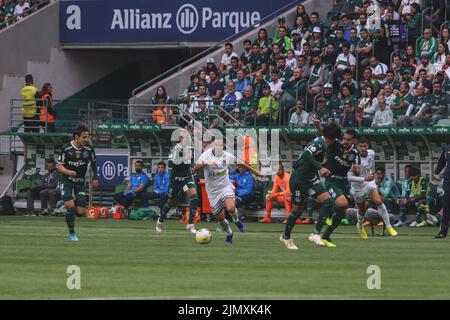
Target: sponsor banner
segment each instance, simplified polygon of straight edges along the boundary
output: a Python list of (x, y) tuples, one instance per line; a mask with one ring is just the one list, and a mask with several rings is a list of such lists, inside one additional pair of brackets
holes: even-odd
[(99, 178), (99, 183), (101, 187), (109, 187), (118, 185), (122, 183), (124, 179), (128, 176), (128, 155), (97, 155), (96, 160)]
[(99, 131), (160, 131), (160, 127), (161, 128), (159, 124), (98, 124), (100, 125), (96, 125), (96, 130)]
[[(405, 128), (356, 128), (359, 134), (364, 135), (441, 135), (450, 134), (450, 127), (407, 127)], [(233, 129), (248, 130), (255, 130), (258, 132), (262, 130), (279, 130), (281, 134), (304, 135), (318, 135), (318, 131), (315, 127), (309, 126), (305, 126), (298, 128), (274, 127), (269, 129), (265, 128), (251, 127), (227, 127), (227, 129)], [(342, 129), (345, 131), (345, 128)]]
[(258, 28), (262, 20), (285, 6), (290, 9), (303, 1), (285, 0), (230, 0), (224, 1), (194, 0), (190, 1), (182, 0), (159, 1), (155, 0), (94, 0), (90, 1), (82, 0), (67, 0), (60, 3), (60, 42), (65, 43), (133, 43), (199, 41), (220, 41), (251, 26)]

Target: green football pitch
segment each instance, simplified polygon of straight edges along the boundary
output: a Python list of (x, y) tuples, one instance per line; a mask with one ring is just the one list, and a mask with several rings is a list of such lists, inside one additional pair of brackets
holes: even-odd
[[(450, 299), (450, 239), (432, 239), (438, 228), (398, 228), (399, 236), (395, 238), (374, 236), (365, 241), (358, 237), (353, 226), (341, 226), (333, 235), (337, 248), (323, 248), (315, 246), (306, 239), (312, 226), (297, 225), (292, 236), (301, 250), (289, 252), (278, 239), (283, 228), (282, 224), (268, 224), (248, 223), (248, 233), (235, 233), (233, 247), (227, 247), (224, 243), (225, 233), (216, 231), (217, 223), (202, 223), (197, 226), (210, 229), (213, 234), (212, 243), (205, 245), (195, 244), (194, 236), (185, 230), (185, 225), (173, 220), (167, 222), (161, 235), (154, 234), (155, 221), (77, 220), (76, 226), (80, 242), (69, 242), (64, 217), (2, 217), (0, 221), (0, 299), (233, 299)], [(68, 267), (73, 265), (80, 267), (80, 289), (69, 290), (66, 283), (71, 274), (66, 273)], [(368, 267), (374, 265), (379, 267), (381, 289), (368, 289)]]

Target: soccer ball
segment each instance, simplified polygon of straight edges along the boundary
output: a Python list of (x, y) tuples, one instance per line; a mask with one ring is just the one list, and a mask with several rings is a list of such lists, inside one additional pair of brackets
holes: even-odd
[(196, 239), (197, 244), (207, 244), (212, 240), (212, 236), (211, 232), (207, 229), (201, 229), (196, 232), (195, 240)]

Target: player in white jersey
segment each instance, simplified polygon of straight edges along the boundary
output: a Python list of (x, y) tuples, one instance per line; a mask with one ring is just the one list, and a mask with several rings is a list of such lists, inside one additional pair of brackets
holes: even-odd
[(390, 223), (389, 216), (387, 209), (379, 192), (376, 184), (374, 180), (375, 164), (375, 153), (372, 149), (368, 149), (368, 140), (364, 138), (360, 138), (358, 142), (358, 151), (359, 153), (355, 164), (348, 173), (348, 179), (351, 183), (351, 193), (358, 207), (359, 211), (357, 215), (358, 220), (357, 227), (360, 237), (367, 240), (367, 234), (363, 226), (364, 217), (368, 208), (367, 197), (374, 202), (378, 208), (378, 212), (382, 218), (386, 227), (386, 231), (393, 237), (397, 236), (397, 233)]
[[(194, 173), (203, 169), (204, 173), (206, 190), (212, 211), (212, 215), (216, 216), (221, 226), (227, 234), (226, 241), (227, 246), (232, 244), (233, 232), (225, 216), (224, 209), (229, 213), (241, 232), (246, 232), (246, 227), (239, 219), (237, 209), (235, 203), (235, 188), (229, 178), (229, 165), (235, 163), (235, 157), (231, 154), (223, 150), (222, 143), (216, 140), (211, 147), (204, 152), (197, 161), (193, 171)], [(258, 171), (246, 166), (250, 170), (257, 175), (260, 175)]]

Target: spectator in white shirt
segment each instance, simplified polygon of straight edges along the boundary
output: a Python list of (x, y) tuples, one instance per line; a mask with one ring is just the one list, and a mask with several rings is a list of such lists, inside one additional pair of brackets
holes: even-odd
[(279, 70), (276, 68), (274, 68), (271, 72), (271, 81), (269, 84), (271, 91), (272, 96), (276, 97), (278, 100), (280, 99), (283, 92), (282, 88), (283, 83), (279, 78)]
[(374, 94), (372, 87), (368, 86), (365, 91), (365, 97), (363, 97), (360, 101), (359, 108), (361, 108), (363, 112), (363, 114), (362, 125), (366, 127), (370, 127), (372, 123), (374, 115), (378, 109), (378, 99), (374, 96), (375, 92)]
[(297, 61), (294, 50), (290, 49), (287, 52), (286, 65), (293, 70), (298, 67)]
[(307, 125), (310, 123), (310, 119), (309, 114), (305, 111), (304, 110), (304, 105), (302, 100), (297, 100), (296, 105), (296, 110), (292, 115), (289, 123), (291, 128), (292, 127), (299, 127)]
[(199, 87), (199, 94), (194, 98), (193, 98), (188, 111), (190, 113), (198, 113), (200, 110), (200, 101), (205, 101), (207, 109), (208, 108), (210, 108), (213, 104), (212, 98), (207, 94), (206, 86), (204, 84), (200, 84)]
[(230, 43), (226, 43), (225, 46), (225, 52), (222, 56), (220, 65), (220, 69), (221, 73), (226, 74), (227, 74), (227, 70), (231, 67), (231, 58), (234, 56), (238, 58), (240, 57), (236, 54), (238, 53), (233, 52), (233, 45)]
[(435, 71), (441, 71), (443, 66), (445, 65), (446, 53), (447, 53), (446, 46), (447, 48), (446, 44), (441, 42), (438, 46), (438, 51), (435, 53), (434, 58), (434, 63)]
[(389, 109), (391, 105), (395, 105), (397, 96), (393, 93), (393, 89), (391, 85), (389, 84), (385, 84), (383, 88), (384, 92), (384, 97), (385, 103)]
[(346, 43), (344, 43), (342, 47), (342, 53), (339, 54), (336, 60), (335, 69), (343, 71), (349, 68), (351, 69), (353, 73), (355, 73), (356, 67), (356, 59), (350, 52), (350, 44)]
[(30, 7), (28, 2), (25, 2), (25, 0), (19, 0), (14, 10), (14, 16), (23, 17), (27, 16), (28, 14), (27, 9), (31, 8)]
[(369, 67), (371, 68), (372, 72), (372, 78), (378, 80), (381, 85), (384, 85), (386, 81), (386, 73), (388, 69), (387, 65), (383, 64), (384, 63), (379, 62), (375, 56), (370, 57), (370, 63)]
[(383, 93), (380, 93), (377, 97), (378, 100), (379, 110), (376, 111), (372, 123), (371, 127), (390, 127), (394, 126), (394, 117), (392, 112), (386, 105), (385, 98)]
[(422, 54), (420, 58), (421, 64), (417, 66), (414, 76), (414, 80), (418, 80), (419, 76), (419, 72), (423, 69), (426, 70), (428, 80), (432, 81), (433, 78), (435, 73), (436, 73), (436, 70), (433, 64), (431, 64), (429, 60), (428, 55), (424, 54)]
[(399, 9), (399, 14), (403, 16), (404, 16), (411, 13), (411, 7), (413, 3), (421, 4), (421, 0), (402, 0)]

